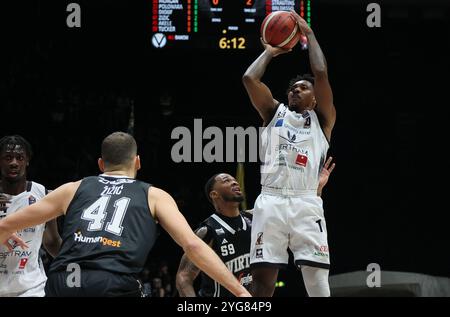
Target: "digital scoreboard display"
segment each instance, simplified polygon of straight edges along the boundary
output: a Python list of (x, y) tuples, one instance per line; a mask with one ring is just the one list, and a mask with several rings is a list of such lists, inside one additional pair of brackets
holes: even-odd
[(273, 11), (285, 11), (294, 10), (311, 25), (311, 0), (152, 0), (151, 11), (151, 47), (162, 50), (182, 48), (197, 48), (231, 50), (240, 50), (260, 48), (260, 26), (265, 17)]

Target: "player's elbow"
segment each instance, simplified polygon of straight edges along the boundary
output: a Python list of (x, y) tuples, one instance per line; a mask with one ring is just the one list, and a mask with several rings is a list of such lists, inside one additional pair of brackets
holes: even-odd
[(245, 87), (246, 86), (247, 86), (255, 82), (257, 79), (251, 75), (247, 72), (242, 76), (242, 81)]
[[(9, 233), (7, 234), (11, 235), (14, 233), (14, 229), (13, 231), (9, 225), (8, 227), (8, 219), (6, 218), (2, 221), (0, 221), (0, 233)], [(0, 241), (0, 245), (2, 242), (4, 241)]]
[(189, 257), (190, 254), (196, 254), (200, 253), (202, 248), (201, 243), (202, 245), (202, 240), (201, 240), (197, 237), (187, 242), (183, 245), (183, 249), (187, 256)]
[(316, 67), (313, 72), (316, 80), (321, 80), (329, 78), (328, 77), (328, 73), (327, 68), (324, 64), (323, 66)]

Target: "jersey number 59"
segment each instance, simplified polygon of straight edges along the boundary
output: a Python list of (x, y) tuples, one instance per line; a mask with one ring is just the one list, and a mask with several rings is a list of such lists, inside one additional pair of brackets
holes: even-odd
[(221, 250), (222, 256), (225, 256), (235, 254), (234, 244), (228, 244), (227, 245), (223, 245), (221, 246)]

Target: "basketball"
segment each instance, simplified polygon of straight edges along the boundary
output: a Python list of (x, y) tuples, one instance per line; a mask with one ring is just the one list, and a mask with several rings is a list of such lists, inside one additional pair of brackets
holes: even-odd
[(297, 44), (300, 39), (301, 33), (299, 30), (297, 23), (294, 17), (289, 12), (283, 11), (275, 11), (266, 16), (261, 25), (261, 35), (264, 42), (269, 44), (275, 47), (286, 49), (291, 49)]

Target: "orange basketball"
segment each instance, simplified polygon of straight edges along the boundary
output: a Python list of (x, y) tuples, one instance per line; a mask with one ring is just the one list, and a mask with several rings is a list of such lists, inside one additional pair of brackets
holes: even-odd
[(275, 11), (266, 16), (261, 25), (261, 30), (260, 30), (263, 41), (275, 47), (278, 47), (286, 49), (290, 49), (294, 47), (298, 42), (300, 38), (301, 34), (298, 27), (297, 23), (295, 19), (289, 12), (283, 11)]

